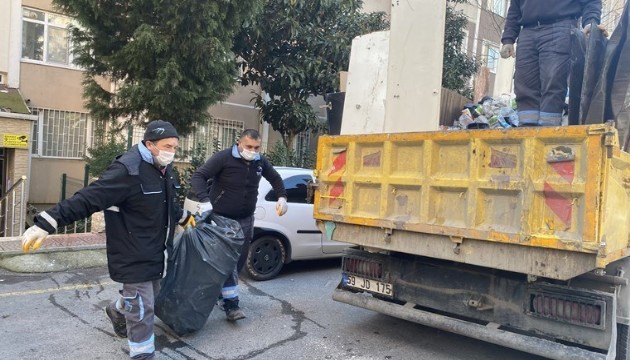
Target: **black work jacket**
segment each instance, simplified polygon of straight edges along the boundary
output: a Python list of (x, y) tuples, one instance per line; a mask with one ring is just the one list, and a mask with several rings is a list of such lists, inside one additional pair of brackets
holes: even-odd
[(602, 4), (601, 0), (511, 0), (507, 15), (503, 34), (501, 40), (503, 44), (514, 44), (518, 36), (522, 26), (527, 26), (539, 23), (553, 23), (554, 21), (568, 19), (572, 18), (577, 19), (581, 17), (584, 26), (593, 21), (597, 24), (600, 23)]
[[(286, 191), (281, 177), (278, 173), (264, 156), (259, 155), (259, 159), (252, 161), (247, 161), (241, 158), (234, 146), (231, 148), (225, 149), (215, 154), (191, 175), (191, 186), (197, 198), (202, 202), (212, 202), (213, 211), (220, 215), (233, 219), (241, 219), (253, 215), (256, 205), (258, 193), (258, 188), (261, 177), (265, 177), (269, 181), (278, 197), (286, 197)], [(212, 184), (208, 187), (208, 180), (212, 179)]]
[[(104, 210), (106, 227), (108, 266), (112, 280), (123, 283), (134, 283), (162, 279), (165, 269), (167, 246), (170, 254), (175, 227), (183, 217), (183, 211), (176, 201), (176, 190), (178, 186), (171, 164), (164, 169), (164, 173), (154, 165), (142, 160), (137, 144), (126, 153), (118, 157), (98, 179), (46, 212), (56, 220), (59, 227), (87, 217), (95, 212)], [(48, 231), (46, 222), (37, 215), (36, 224)]]

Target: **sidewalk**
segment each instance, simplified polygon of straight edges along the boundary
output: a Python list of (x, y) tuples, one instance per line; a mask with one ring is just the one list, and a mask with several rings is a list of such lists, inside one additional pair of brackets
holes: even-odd
[(105, 244), (105, 233), (81, 233), (79, 234), (57, 234), (48, 236), (41, 247), (36, 251), (25, 253), (22, 250), (20, 237), (8, 237), (0, 238), (0, 267), (15, 272), (42, 272), (63, 271), (71, 269), (101, 266), (106, 265)]

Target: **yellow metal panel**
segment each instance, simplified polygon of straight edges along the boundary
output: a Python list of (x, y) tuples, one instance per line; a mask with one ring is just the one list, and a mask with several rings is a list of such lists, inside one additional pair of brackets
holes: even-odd
[(325, 136), (319, 139), (316, 175), (320, 184), (315, 200), (315, 218), (322, 220), (495, 242), (596, 254), (601, 265), (627, 255), (630, 239), (630, 155), (619, 150), (614, 129), (605, 125), (582, 126), (388, 134)]

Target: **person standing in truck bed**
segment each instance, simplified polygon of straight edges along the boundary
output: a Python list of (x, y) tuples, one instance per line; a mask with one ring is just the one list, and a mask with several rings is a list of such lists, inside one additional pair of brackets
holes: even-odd
[[(570, 69), (571, 31), (577, 26), (577, 19), (581, 18), (584, 33), (589, 34), (593, 22), (604, 32), (605, 30), (600, 24), (602, 5), (600, 0), (511, 0), (506, 19), (501, 41), (503, 45), (500, 52), (502, 58), (516, 57), (516, 68), (514, 78), (514, 89), (518, 110), (520, 126), (561, 126), (563, 108), (568, 86), (568, 77)], [(516, 53), (514, 44), (518, 41), (518, 49)]]

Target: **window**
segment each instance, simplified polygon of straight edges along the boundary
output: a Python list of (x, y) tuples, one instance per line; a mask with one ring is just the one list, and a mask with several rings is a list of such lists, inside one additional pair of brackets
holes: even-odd
[(297, 154), (300, 154), (305, 152), (309, 150), (311, 146), (311, 142), (312, 134), (313, 133), (306, 131), (300, 133), (295, 137), (294, 142), (294, 149)]
[(33, 115), (37, 115), (39, 119), (35, 124), (32, 145), (32, 153), (46, 157), (75, 158), (80, 159), (84, 156), (87, 145), (87, 132), (89, 117), (87, 113), (82, 113), (48, 109), (32, 108)]
[(491, 11), (496, 14), (505, 18), (507, 5), (507, 0), (492, 0), (492, 4)]
[(492, 73), (496, 73), (498, 65), (499, 53), (500, 49), (496, 46), (491, 44), (485, 44), (487, 51), (486, 50), (487, 60), (486, 65), (490, 72)]
[[(284, 185), (287, 192), (287, 202), (292, 203), (307, 203), (306, 199), (307, 197), (307, 186), (309, 182), (313, 182), (311, 176), (307, 175), (297, 175), (284, 179)], [(278, 200), (274, 190), (272, 190), (265, 196), (265, 200), (273, 202)]]
[(22, 59), (49, 64), (71, 66), (73, 66), (72, 62), (71, 49), (68, 26), (72, 23), (72, 19), (68, 17), (33, 9), (23, 8), (22, 54)]
[(211, 119), (207, 123), (196, 126), (194, 132), (185, 137), (180, 137), (180, 146), (181, 152), (177, 155), (180, 155), (182, 161), (190, 161), (192, 152), (197, 144), (201, 144), (205, 145), (206, 159), (216, 152), (232, 146), (240, 135), (244, 129), (244, 122), (235, 120)]
[(467, 30), (463, 30), (463, 36), (461, 48), (461, 52), (464, 54), (468, 54), (468, 49), (469, 31)]

